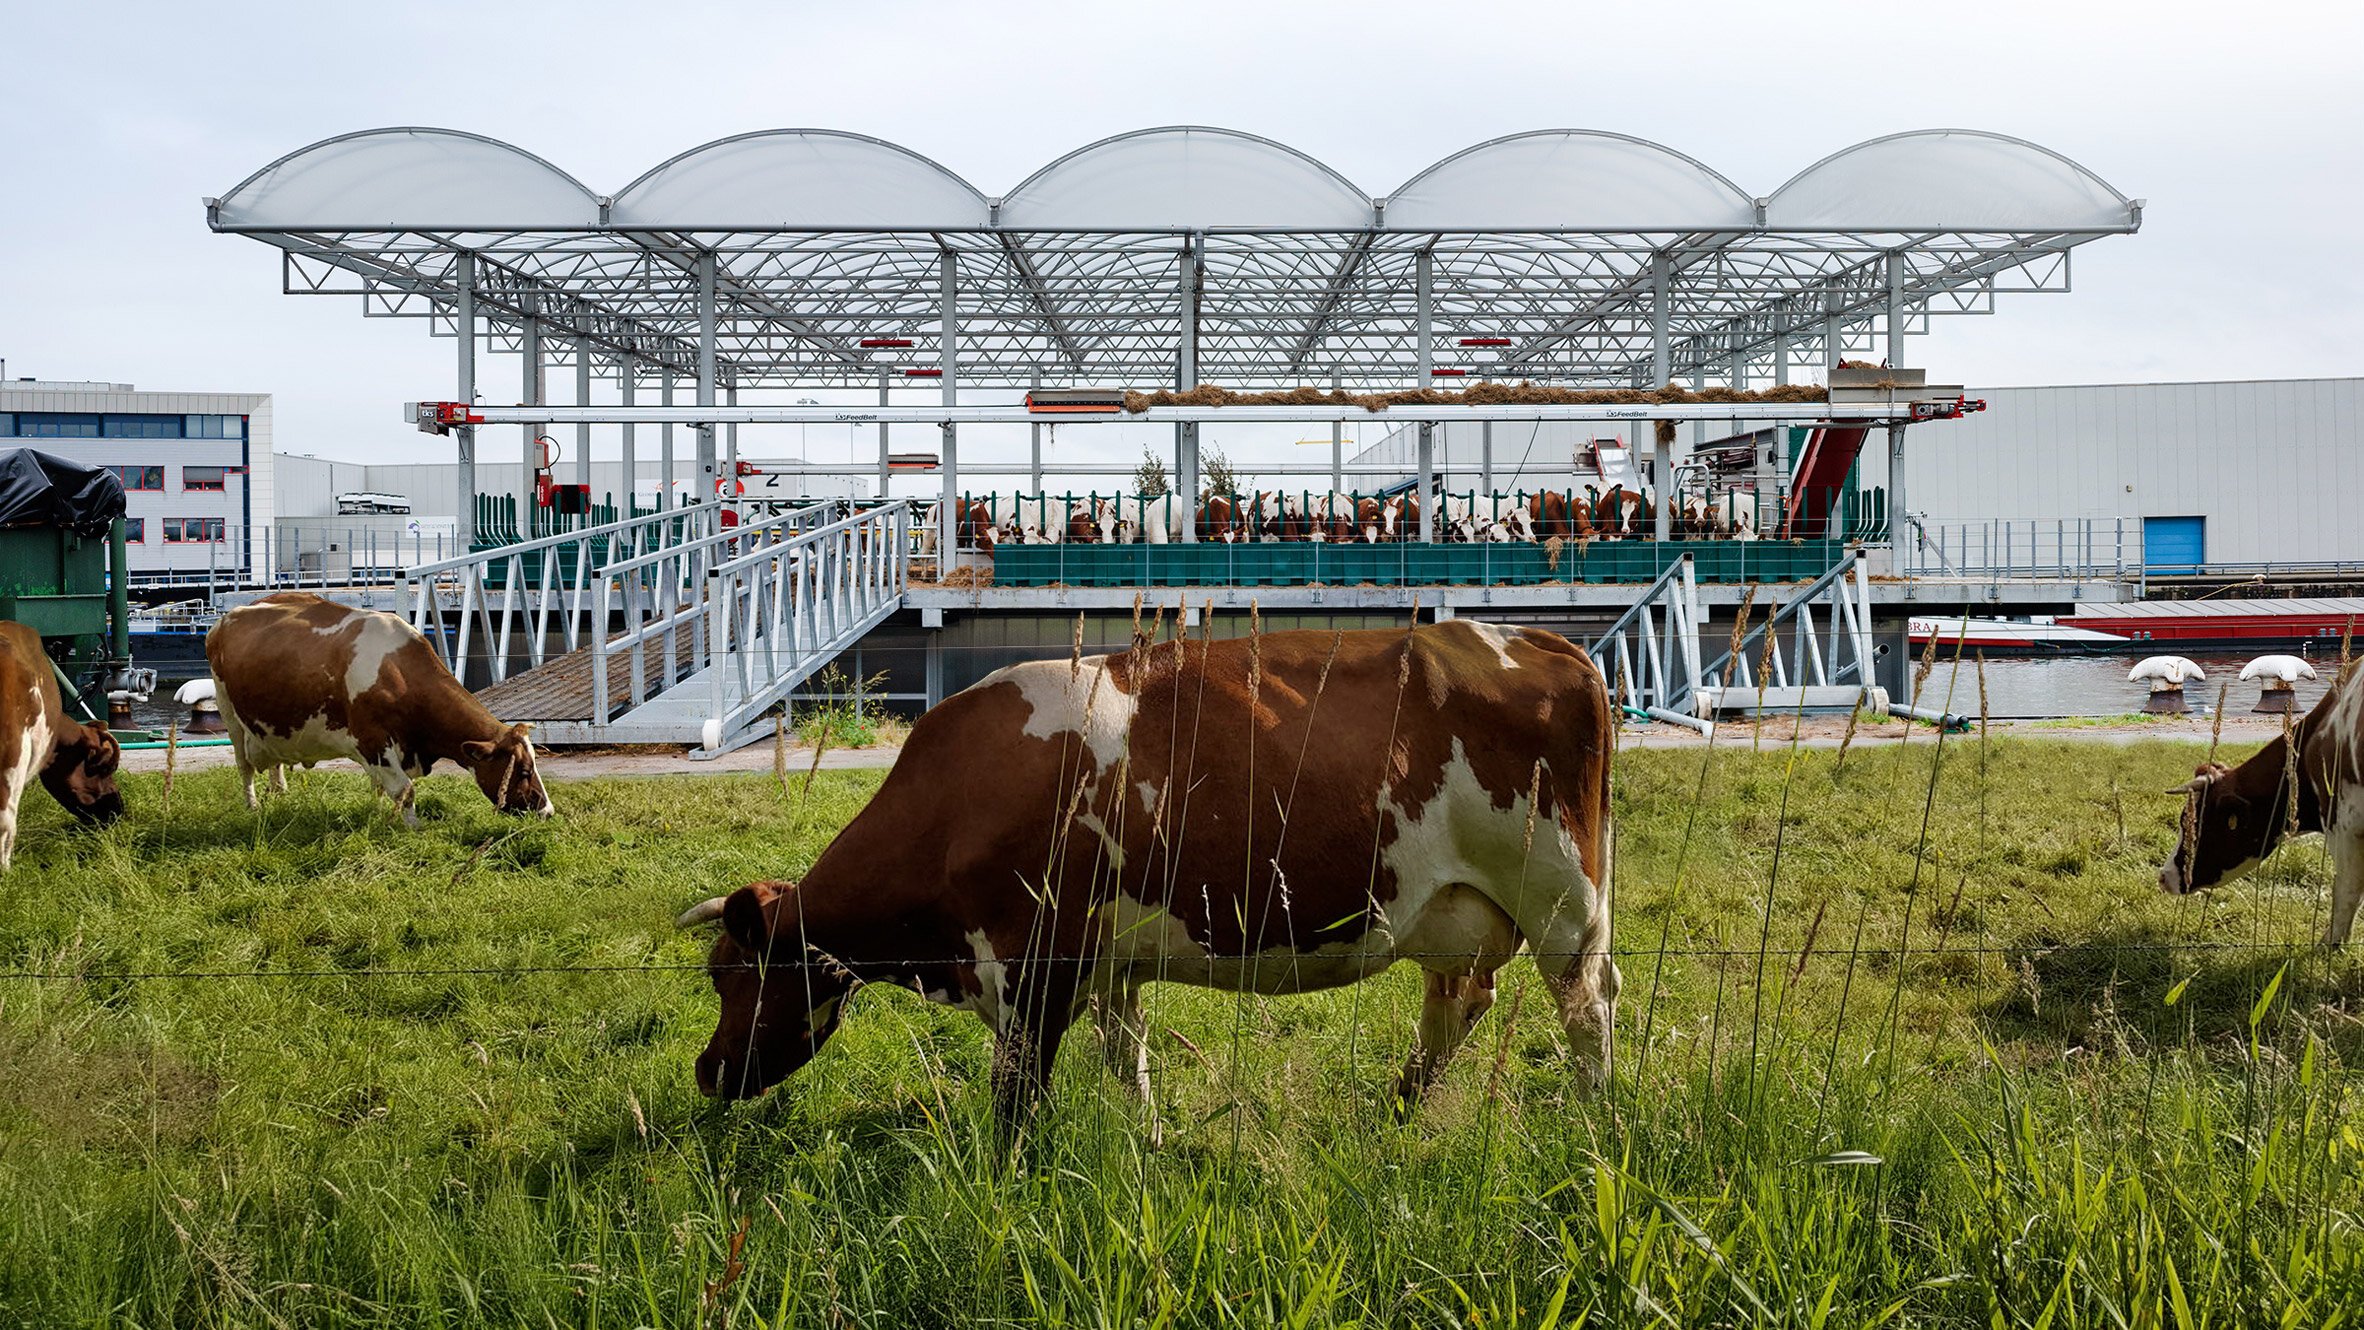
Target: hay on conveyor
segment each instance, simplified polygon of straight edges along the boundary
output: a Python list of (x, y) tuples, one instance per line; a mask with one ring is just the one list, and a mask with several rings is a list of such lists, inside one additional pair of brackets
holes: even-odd
[(1194, 406), (1358, 406), (1377, 414), (1395, 406), (1516, 405), (1647, 405), (1824, 402), (1829, 395), (1821, 385), (1782, 385), (1760, 390), (1738, 390), (1726, 387), (1687, 389), (1671, 383), (1657, 389), (1576, 389), (1542, 386), (1523, 381), (1516, 383), (1477, 382), (1460, 389), (1413, 389), (1373, 393), (1333, 392), (1309, 386), (1282, 391), (1239, 392), (1207, 384), (1188, 390), (1126, 391), (1124, 411), (1137, 414), (1155, 407)]

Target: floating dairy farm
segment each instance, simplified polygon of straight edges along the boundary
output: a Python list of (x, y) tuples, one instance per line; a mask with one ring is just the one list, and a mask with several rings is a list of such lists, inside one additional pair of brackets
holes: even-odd
[(752, 128), (620, 170), (588, 141), (545, 157), (487, 131), (317, 123), (226, 174), (184, 221), (238, 279), (428, 349), (425, 372), (369, 408), (408, 449), (293, 438), (274, 400), (351, 386), (242, 381), (242, 390), (0, 374), (0, 1083), (0, 1311), (21, 1324), (2334, 1325), (2364, 1280), (2351, 922), (2364, 888), (2355, 656), (2364, 556), (2341, 509), (2364, 438), (2364, 378), (1982, 385), (1935, 352), (1952, 320), (2077, 301), (2071, 265), (2145, 246), (2140, 170), (1978, 128), (1898, 132), (1723, 164), (1619, 132), (1509, 131), (1372, 181), (1258, 134), (1182, 125), (1035, 146), (1035, 170), (975, 176), (863, 131)]

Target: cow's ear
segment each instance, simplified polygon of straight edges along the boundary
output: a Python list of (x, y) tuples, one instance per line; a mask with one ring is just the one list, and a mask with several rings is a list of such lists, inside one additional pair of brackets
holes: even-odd
[(497, 748), (495, 741), (472, 740), (463, 742), (461, 746), (463, 758), (472, 763), (482, 762), (491, 759)]
[(121, 744), (106, 728), (99, 726), (85, 726), (88, 751), (83, 761), (84, 774), (93, 778), (102, 778), (113, 774), (120, 766)]
[(742, 947), (759, 956), (769, 949), (771, 929), (764, 908), (769, 897), (758, 884), (738, 889), (724, 900), (722, 922), (725, 931)]

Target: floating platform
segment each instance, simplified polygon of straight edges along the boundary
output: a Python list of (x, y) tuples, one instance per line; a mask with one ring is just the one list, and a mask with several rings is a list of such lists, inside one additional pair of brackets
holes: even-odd
[(2364, 629), (2364, 598), (2300, 598), (2292, 599), (2218, 599), (2097, 604), (2079, 603), (2076, 614), (2058, 621), (2065, 626), (2116, 634), (2138, 643), (2169, 642), (2189, 646), (2251, 647), (2260, 645), (2327, 646), (2336, 652), (2340, 640)]

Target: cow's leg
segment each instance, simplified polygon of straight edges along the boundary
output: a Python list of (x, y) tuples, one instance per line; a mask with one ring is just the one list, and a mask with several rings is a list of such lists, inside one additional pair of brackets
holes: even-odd
[[(1550, 894), (1530, 892), (1517, 913), (1521, 932), (1530, 940), (1539, 972), (1552, 992), (1577, 1065), (1594, 1087), (1608, 1082), (1613, 1058), (1614, 1008), (1622, 977), (1611, 956), (1610, 892), (1605, 884), (1593, 884), (1581, 869), (1574, 840), (1563, 827), (1554, 827), (1548, 841), (1539, 827), (1533, 851), (1531, 882), (1544, 881), (1547, 852), (1560, 889)], [(1612, 833), (1605, 825), (1600, 833), (1605, 843)]]
[(2328, 836), (2335, 873), (2331, 910), (2323, 940), (2326, 946), (2343, 946), (2349, 937), (2360, 899), (2364, 897), (2364, 830), (2352, 831), (2338, 829)]
[(364, 764), (378, 790), (392, 802), (407, 829), (416, 830), (420, 823), (414, 808), (415, 786), (407, 774), (397, 764), (373, 763)]
[(279, 763), (269, 767), (269, 787), (274, 794), (284, 794), (287, 789), (287, 763)]
[[(0, 873), (5, 873), (10, 865), (17, 833), (18, 811), (26, 781), (20, 770), (0, 770)], [(18, 735), (18, 743), (29, 742), (29, 736)]]
[(1494, 1004), (1495, 980), (1492, 972), (1455, 973), (1432, 970), (1425, 973), (1425, 995), (1414, 1046), (1396, 1086), (1396, 1104), (1399, 1114), (1409, 1115), (1481, 1016)]
[(260, 808), (256, 789), (257, 768), (250, 753), (251, 733), (242, 723), (233, 707), (224, 698), (220, 700), (220, 711), (247, 807), (251, 810)]
[(1092, 1003), (1103, 1058), (1111, 1074), (1145, 1104), (1151, 1099), (1146, 1025), (1138, 985), (1122, 979), (1113, 987), (1093, 994)]
[(1058, 1047), (1071, 1017), (1062, 1013), (1028, 1021), (1013, 1021), (1000, 1032), (995, 1046), (992, 1070), (992, 1087), (996, 1125), (1005, 1145), (1013, 1143), (1048, 1090)]

